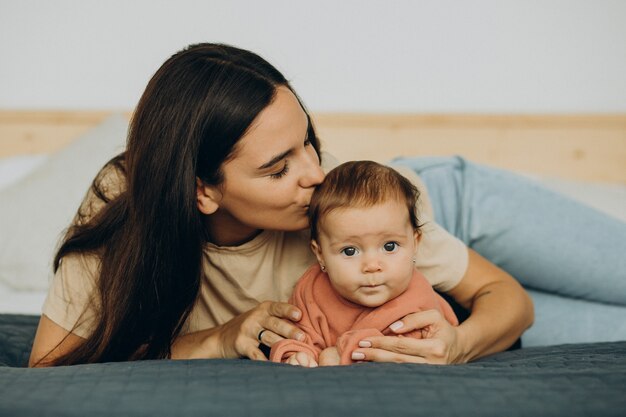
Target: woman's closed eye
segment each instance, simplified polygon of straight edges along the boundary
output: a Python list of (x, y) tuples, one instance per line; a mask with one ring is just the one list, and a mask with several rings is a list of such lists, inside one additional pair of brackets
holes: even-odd
[[(289, 163), (287, 159), (286, 158), (283, 168), (278, 172), (271, 174), (270, 173), (270, 178), (275, 179), (279, 179), (283, 177), (288, 173), (289, 169)], [(303, 144), (305, 148), (309, 146), (313, 146), (311, 140), (307, 138), (305, 140)]]
[(269, 175), (273, 179), (279, 179), (283, 177), (288, 173), (289, 169), (289, 165), (287, 160), (285, 160), (285, 163), (282, 169), (278, 172)]

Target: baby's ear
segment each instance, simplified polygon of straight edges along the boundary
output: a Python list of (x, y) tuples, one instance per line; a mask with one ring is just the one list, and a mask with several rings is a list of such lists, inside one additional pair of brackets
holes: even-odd
[(318, 262), (321, 266), (325, 266), (325, 264), (321, 250), (321, 248), (317, 241), (313, 238), (310, 243), (310, 246), (312, 251), (316, 257), (318, 261)]
[(416, 251), (418, 247), (422, 237), (422, 234), (420, 230), (418, 229), (417, 228), (414, 232), (414, 243)]
[(196, 178), (196, 190), (197, 202), (198, 210), (205, 215), (209, 215), (215, 213), (219, 207), (219, 203), (222, 198), (222, 194), (217, 187), (212, 185), (208, 185), (198, 178)]

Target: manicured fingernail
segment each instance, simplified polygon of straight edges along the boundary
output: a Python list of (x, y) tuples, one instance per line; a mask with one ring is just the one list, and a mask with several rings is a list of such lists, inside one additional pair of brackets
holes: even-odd
[(291, 315), (293, 319), (298, 320), (300, 319), (300, 312), (296, 311), (293, 311)]
[(370, 341), (369, 341), (363, 340), (365, 341), (359, 341), (358, 345), (362, 348), (370, 348), (372, 345)]
[(306, 336), (302, 333), (300, 332), (296, 334), (296, 340), (301, 341), (301, 342), (304, 341), (305, 337)]
[(355, 360), (362, 360), (366, 357), (365, 356), (363, 353), (359, 352), (353, 352), (351, 356), (352, 359)]
[(402, 321), (397, 321), (390, 325), (389, 328), (394, 331), (399, 329), (403, 327), (403, 325)]

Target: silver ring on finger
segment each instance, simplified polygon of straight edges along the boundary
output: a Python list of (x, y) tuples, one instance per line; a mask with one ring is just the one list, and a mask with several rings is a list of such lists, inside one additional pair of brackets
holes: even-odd
[(262, 342), (262, 337), (263, 333), (268, 329), (263, 329), (258, 333), (257, 338), (259, 342)]

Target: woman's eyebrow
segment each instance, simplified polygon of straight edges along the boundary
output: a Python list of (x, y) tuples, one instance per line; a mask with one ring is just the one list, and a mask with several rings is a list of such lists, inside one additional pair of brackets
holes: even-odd
[(286, 151), (271, 158), (270, 160), (259, 167), (258, 166), (258, 170), (263, 170), (268, 168), (274, 165), (284, 158), (288, 156), (292, 153), (293, 153), (293, 149), (290, 149)]

